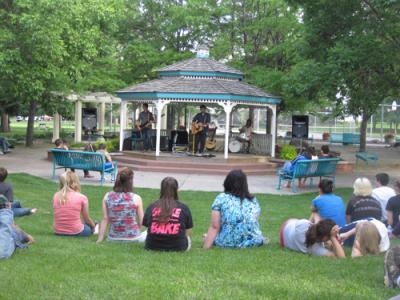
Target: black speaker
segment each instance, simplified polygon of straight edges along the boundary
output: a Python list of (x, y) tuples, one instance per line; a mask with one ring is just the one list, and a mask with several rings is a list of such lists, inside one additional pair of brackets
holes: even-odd
[[(169, 141), (168, 136), (160, 136), (160, 151), (169, 151)], [(156, 149), (156, 136), (151, 136), (151, 146), (153, 151), (157, 150)]]
[(189, 137), (188, 132), (185, 130), (172, 130), (171, 132), (171, 136), (169, 140), (169, 145), (168, 150), (171, 151), (174, 144), (179, 145), (188, 145), (188, 141)]
[(82, 108), (82, 128), (85, 132), (90, 131), (95, 131), (97, 128), (97, 109), (95, 108)]
[(308, 138), (309, 126), (309, 117), (305, 115), (295, 115), (293, 116), (292, 117), (292, 138), (297, 138), (306, 139)]

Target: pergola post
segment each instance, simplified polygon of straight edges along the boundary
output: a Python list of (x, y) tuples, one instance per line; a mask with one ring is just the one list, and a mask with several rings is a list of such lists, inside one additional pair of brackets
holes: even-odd
[(81, 100), (77, 100), (75, 103), (75, 142), (77, 143), (81, 142), (82, 128), (82, 102)]
[(230, 117), (232, 110), (232, 108), (236, 105), (228, 101), (221, 104), (221, 105), (224, 109), (226, 115), (225, 118), (225, 131), (224, 150), (224, 158), (227, 159), (228, 157), (229, 138), (230, 128)]
[(60, 138), (60, 116), (58, 112), (56, 112), (53, 117), (53, 135), (52, 142)]
[(275, 158), (275, 153), (276, 135), (276, 105), (275, 105), (271, 108), (272, 110), (271, 118), (272, 116), (271, 123), (271, 132), (272, 136), (271, 145), (271, 157)]
[(160, 154), (160, 145), (161, 127), (162, 115), (162, 111), (165, 105), (166, 105), (171, 102), (170, 101), (164, 100), (159, 100), (152, 103), (155, 103), (157, 112), (156, 131), (157, 132), (156, 137), (156, 156), (159, 156)]
[(126, 127), (126, 122), (127, 106), (127, 102), (125, 101), (121, 101), (120, 110), (120, 137), (119, 150), (121, 151), (123, 150), (124, 134), (124, 130)]
[(100, 135), (104, 135), (105, 121), (105, 103), (103, 100), (100, 104), (99, 111), (99, 133)]

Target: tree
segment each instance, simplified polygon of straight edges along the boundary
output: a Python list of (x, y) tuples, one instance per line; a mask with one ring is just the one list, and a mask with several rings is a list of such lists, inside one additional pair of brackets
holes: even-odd
[(26, 139), (26, 146), (32, 145), (33, 139), (34, 118), (38, 105), (47, 105), (58, 100), (57, 92), (68, 92), (79, 87), (83, 89), (90, 88), (84, 84), (79, 84), (89, 70), (93, 67), (93, 63), (100, 57), (110, 56), (111, 49), (116, 49), (115, 45), (112, 41), (113, 33), (116, 29), (116, 20), (118, 8), (124, 2), (117, 0), (113, 1), (87, 0), (74, 1), (28, 0), (14, 1), (9, 0), (1, 2), (0, 11), (0, 82), (7, 85), (6, 93), (2, 95), (0, 99), (7, 99), (16, 102), (20, 105), (24, 103), (29, 106), (29, 116)]
[(400, 5), (399, 1), (369, 0), (360, 1), (356, 0), (337, 1), (315, 0), (293, 0), (289, 2), (300, 5), (299, 14), (302, 14), (305, 28), (303, 53), (305, 58), (314, 61), (320, 75), (319, 80), (313, 85), (321, 90), (318, 96), (324, 95), (335, 104), (344, 107), (343, 112), (362, 119), (360, 129), (360, 151), (365, 151), (367, 122), (385, 98), (397, 95), (399, 91), (400, 65)]

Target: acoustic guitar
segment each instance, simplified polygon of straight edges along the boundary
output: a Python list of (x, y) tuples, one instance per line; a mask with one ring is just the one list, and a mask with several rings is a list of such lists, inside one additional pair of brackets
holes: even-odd
[(215, 137), (216, 131), (217, 128), (212, 129), (214, 130), (209, 130), (210, 135), (209, 136), (207, 139), (206, 144), (205, 146), (207, 150), (214, 150), (216, 146), (216, 141)]
[(192, 135), (194, 135), (204, 130), (205, 125), (203, 123), (199, 122), (195, 121), (197, 122), (193, 122), (192, 125), (191, 132), (192, 130)]

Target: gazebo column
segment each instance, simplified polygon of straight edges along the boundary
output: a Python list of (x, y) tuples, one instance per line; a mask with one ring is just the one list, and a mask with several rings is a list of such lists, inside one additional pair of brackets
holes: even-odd
[(225, 118), (225, 131), (224, 150), (224, 158), (227, 159), (228, 157), (229, 138), (230, 128), (230, 118), (232, 110), (232, 108), (236, 105), (228, 101), (226, 102), (221, 104), (224, 109), (226, 115)]
[(60, 138), (60, 117), (59, 113), (56, 112), (53, 117), (53, 135), (52, 142)]
[(120, 110), (120, 137), (119, 150), (121, 151), (123, 150), (124, 136), (124, 130), (126, 127), (126, 122), (127, 106), (127, 102), (125, 101), (121, 101)]
[(77, 143), (81, 142), (82, 128), (82, 102), (81, 100), (77, 100), (75, 103), (75, 142)]
[(275, 158), (275, 154), (276, 136), (276, 124), (277, 120), (276, 115), (276, 105), (275, 105), (270, 109), (272, 110), (271, 119), (271, 132), (272, 136), (271, 145), (271, 157)]
[(153, 102), (156, 106), (157, 113), (156, 130), (157, 134), (156, 135), (156, 156), (159, 156), (160, 154), (160, 141), (161, 131), (162, 113), (164, 106), (171, 102), (167, 100), (158, 100)]

